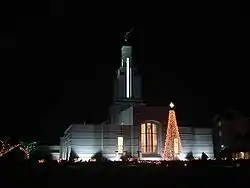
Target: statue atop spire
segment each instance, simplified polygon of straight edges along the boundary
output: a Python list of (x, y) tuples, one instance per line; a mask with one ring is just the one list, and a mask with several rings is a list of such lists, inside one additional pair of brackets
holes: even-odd
[(128, 32), (125, 33), (123, 37), (124, 37), (125, 44), (127, 44), (129, 40), (130, 39), (132, 34), (134, 30), (132, 27)]

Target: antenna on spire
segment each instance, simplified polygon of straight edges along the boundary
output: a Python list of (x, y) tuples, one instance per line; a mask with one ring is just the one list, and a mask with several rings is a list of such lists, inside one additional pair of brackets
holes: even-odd
[(129, 31), (124, 34), (124, 39), (126, 43), (127, 43), (132, 34), (132, 33), (134, 29), (132, 27)]

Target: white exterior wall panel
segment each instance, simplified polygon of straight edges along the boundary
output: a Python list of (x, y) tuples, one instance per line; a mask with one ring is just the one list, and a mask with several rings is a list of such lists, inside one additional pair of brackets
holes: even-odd
[[(124, 144), (123, 148), (124, 152), (126, 151), (131, 154), (135, 157), (138, 157), (138, 151), (140, 151), (140, 126), (136, 125), (131, 125), (127, 124), (121, 125), (112, 125), (108, 124), (104, 125), (89, 125), (85, 124), (81, 125), (73, 125), (67, 132), (61, 140), (60, 157), (66, 159), (70, 158), (68, 152), (73, 151), (80, 157), (85, 160), (87, 160), (92, 157), (96, 153), (102, 151), (104, 155), (112, 160), (114, 160), (117, 156), (116, 152), (118, 148), (118, 137), (122, 135)], [(209, 157), (213, 157), (213, 147), (212, 130), (205, 128), (179, 127), (180, 136), (182, 145), (183, 155), (185, 155), (189, 152), (193, 153), (194, 157), (201, 157), (202, 152), (206, 153)], [(162, 155), (165, 139), (164, 130), (164, 126), (159, 126), (158, 143), (158, 154)], [(130, 113), (124, 113), (126, 116)], [(131, 121), (132, 122), (131, 118), (127, 123)]]

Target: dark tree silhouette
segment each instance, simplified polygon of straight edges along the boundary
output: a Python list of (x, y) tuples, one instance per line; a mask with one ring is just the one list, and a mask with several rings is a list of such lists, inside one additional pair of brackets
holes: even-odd
[(208, 159), (208, 156), (203, 152), (202, 151), (201, 160), (203, 160), (204, 161)]
[(98, 162), (107, 162), (108, 160), (105, 156), (104, 158), (102, 151), (100, 151), (96, 153), (91, 157), (91, 159), (95, 159), (97, 163)]
[(186, 158), (186, 159), (191, 161), (192, 159), (193, 161), (194, 157), (192, 151), (191, 151), (187, 153)]
[(130, 152), (125, 152), (125, 154), (121, 156), (121, 160), (125, 162), (126, 160), (127, 162), (129, 158), (132, 158), (132, 156)]

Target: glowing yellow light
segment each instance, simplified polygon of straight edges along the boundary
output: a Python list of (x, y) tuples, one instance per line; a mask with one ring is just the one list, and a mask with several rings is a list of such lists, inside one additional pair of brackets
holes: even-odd
[(142, 124), (141, 125), (141, 152), (144, 153), (155, 153), (157, 152), (158, 140), (157, 129), (157, 125), (153, 123), (146, 123)]
[(145, 124), (142, 124), (141, 127), (141, 152), (144, 153), (146, 152), (146, 133)]
[(44, 163), (46, 161), (43, 159), (37, 161), (40, 163)]
[(118, 137), (118, 153), (121, 154), (123, 153), (123, 137)]

